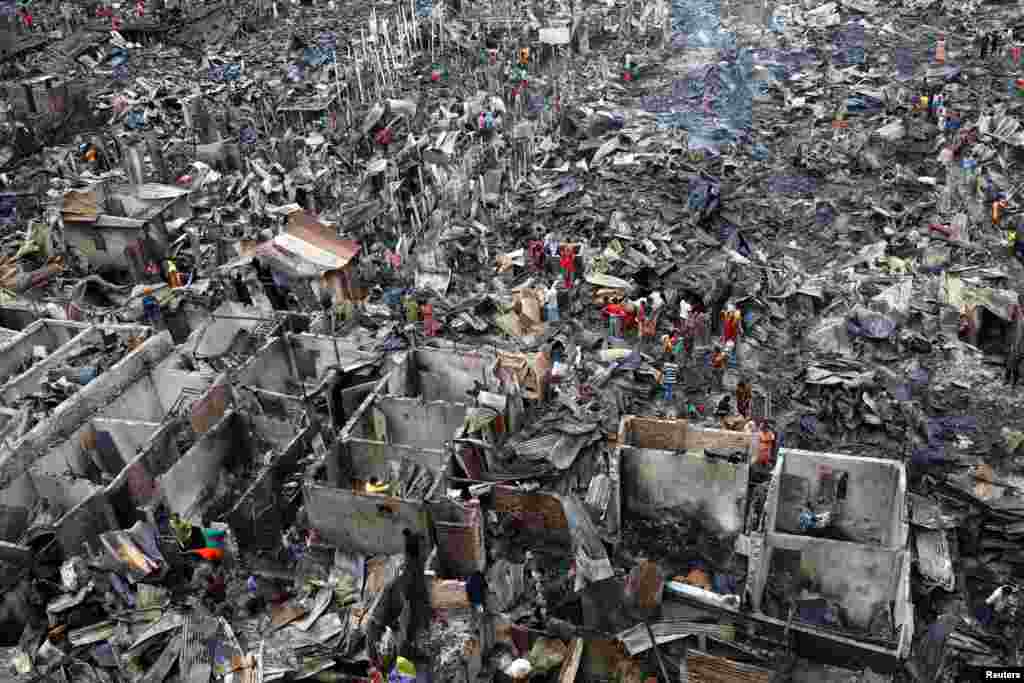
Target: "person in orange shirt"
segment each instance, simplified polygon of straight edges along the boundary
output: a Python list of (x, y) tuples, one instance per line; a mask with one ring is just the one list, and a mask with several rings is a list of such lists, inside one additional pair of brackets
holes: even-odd
[(776, 436), (774, 432), (766, 420), (761, 426), (758, 437), (758, 447), (753, 464), (760, 466), (769, 468), (773, 467), (775, 462), (774, 451)]
[(1008, 202), (1001, 194), (992, 204), (992, 225), (997, 228), (1000, 224), (1003, 211), (1008, 208)]

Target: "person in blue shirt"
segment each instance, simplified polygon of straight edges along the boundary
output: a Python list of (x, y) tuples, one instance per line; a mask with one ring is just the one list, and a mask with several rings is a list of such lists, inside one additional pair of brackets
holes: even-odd
[(159, 322), (161, 315), (161, 307), (159, 302), (153, 294), (153, 290), (147, 287), (144, 291), (144, 295), (142, 300), (143, 312), (145, 320), (150, 324), (155, 325)]
[(673, 394), (674, 386), (677, 380), (678, 366), (674, 363), (665, 363), (662, 375), (662, 383), (664, 391), (664, 399), (667, 403), (673, 401)]

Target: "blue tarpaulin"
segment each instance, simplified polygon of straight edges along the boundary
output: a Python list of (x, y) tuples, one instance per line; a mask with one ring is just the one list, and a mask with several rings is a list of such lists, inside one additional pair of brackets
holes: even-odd
[(241, 76), (241, 64), (228, 64), (226, 65), (216, 64), (209, 66), (209, 79), (216, 82), (229, 82), (239, 80)]
[(896, 323), (881, 313), (864, 309), (860, 309), (847, 320), (847, 330), (849, 335), (855, 337), (864, 337), (874, 339), (888, 339), (895, 332)]
[(846, 101), (847, 111), (852, 114), (861, 112), (874, 113), (880, 111), (884, 108), (884, 103), (878, 99), (864, 95), (849, 96)]
[(719, 0), (672, 0), (672, 46), (677, 49), (692, 48), (716, 48), (722, 51), (724, 59), (706, 70), (703, 79), (690, 79), (682, 93), (673, 88), (670, 110), (657, 113), (657, 126), (662, 129), (684, 129), (688, 131), (690, 148), (717, 151), (720, 145), (744, 140), (752, 124), (752, 84), (753, 62), (748, 52), (737, 47), (735, 35), (722, 30)]
[(128, 50), (118, 47), (114, 47), (111, 52), (111, 65), (115, 67), (126, 64), (129, 58)]
[(17, 210), (16, 195), (9, 193), (0, 193), (0, 225), (8, 225), (16, 222), (17, 216)]
[(312, 46), (305, 49), (303, 53), (303, 60), (306, 65), (313, 68), (333, 63), (334, 61), (334, 51), (318, 46)]
[(130, 129), (139, 129), (144, 127), (146, 123), (145, 113), (141, 111), (132, 111), (128, 113), (125, 124)]

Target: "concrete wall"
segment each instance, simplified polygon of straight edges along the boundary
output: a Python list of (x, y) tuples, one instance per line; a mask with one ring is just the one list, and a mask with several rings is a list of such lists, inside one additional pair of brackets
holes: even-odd
[(158, 484), (171, 512), (177, 512), (186, 518), (197, 518), (201, 516), (218, 484), (224, 464), (234, 453), (248, 447), (248, 426), (242, 416), (232, 411), (226, 414), (216, 426), (197, 440), (190, 450), (185, 454), (164, 474), (158, 478)]
[(138, 454), (131, 458), (125, 466), (105, 489), (103, 494), (113, 509), (118, 521), (118, 528), (128, 528), (137, 521), (146, 519), (144, 509), (157, 504), (163, 499), (158, 477), (167, 472), (181, 457), (176, 437), (180, 430), (189, 427), (185, 421), (178, 421), (159, 426), (140, 448)]
[(262, 437), (280, 446), (280, 452), (262, 468), (252, 484), (239, 498), (238, 503), (227, 513), (226, 518), (241, 546), (249, 548), (274, 549), (279, 548), (281, 532), (294, 521), (297, 505), (290, 507), (282, 494), (282, 487), (286, 480), (296, 473), (299, 463), (310, 450), (315, 429), (309, 426), (296, 435), (294, 425), (254, 415), (251, 419), (255, 429)]
[(158, 422), (162, 420), (166, 413), (159, 394), (156, 383), (150, 375), (146, 374), (139, 377), (122, 391), (119, 396), (99, 411), (102, 416), (115, 416), (124, 419)]
[(238, 382), (242, 384), (280, 393), (290, 393), (287, 380), (294, 375), (283, 337), (277, 337), (261, 348), (238, 375)]
[(424, 538), (430, 538), (428, 515), (424, 503), (388, 497), (359, 494), (349, 490), (338, 489), (307, 483), (305, 489), (305, 503), (311, 525), (319, 531), (326, 543), (347, 551), (354, 551), (372, 555), (383, 554), (401, 554), (404, 550), (404, 538), (402, 532), (406, 528), (422, 534)]
[[(194, 351), (197, 356), (203, 358), (217, 358), (229, 352), (234, 344), (238, 334), (244, 331), (252, 331), (263, 323), (261, 319), (268, 318), (267, 314), (254, 307), (249, 307), (237, 302), (227, 301), (220, 305), (206, 324), (201, 334), (195, 341)], [(232, 317), (215, 317), (219, 315)]]
[(379, 397), (372, 406), (383, 412), (387, 419), (388, 438), (391, 443), (426, 449), (442, 449), (445, 442), (453, 438), (456, 431), (463, 423), (467, 409), (466, 405), (435, 401), (424, 402), (416, 399), (389, 397)]
[(184, 390), (195, 395), (205, 392), (210, 387), (210, 381), (200, 373), (183, 370), (165, 366), (152, 369), (151, 374), (162, 410), (166, 413), (173, 408)]
[(48, 500), (52, 504), (59, 505), (62, 510), (67, 511), (79, 504), (96, 493), (101, 488), (87, 481), (65, 477), (57, 477), (32, 473), (31, 476), (37, 495)]
[[(817, 500), (821, 472), (830, 468), (834, 476), (846, 471), (848, 478), (846, 499), (840, 506), (835, 525), (850, 541), (886, 547), (903, 546), (907, 538), (900, 533), (900, 520), (906, 491), (899, 493), (903, 470), (902, 463), (886, 460), (785, 449), (782, 456), (782, 474), (800, 477), (808, 482), (811, 501)], [(799, 515), (798, 501), (779, 499), (773, 529), (780, 532), (797, 533), (798, 529), (791, 523)]]
[(12, 447), (0, 452), (0, 491), (44, 454), (53, 443), (58, 443), (70, 437), (90, 417), (110, 404), (147, 371), (148, 367), (159, 362), (172, 350), (173, 344), (169, 333), (163, 333), (147, 340), (136, 349), (58, 407), (47, 420), (40, 422)]
[(93, 495), (68, 512), (59, 522), (56, 534), (57, 541), (66, 555), (83, 553), (83, 543), (89, 543), (94, 548), (98, 548), (97, 543), (99, 534), (118, 528), (118, 521), (111, 506), (104, 495)]
[(681, 454), (671, 451), (622, 447), (621, 452), (621, 468), (622, 494), (627, 512), (657, 519), (676, 512), (690, 516), (699, 514), (705, 519), (709, 517), (718, 523), (724, 533), (739, 533), (743, 528), (749, 472), (747, 464), (737, 465), (718, 460), (711, 460), (693, 452)]
[(300, 383), (305, 382), (314, 386), (323, 382), (331, 368), (339, 367), (343, 370), (379, 360), (379, 354), (361, 351), (345, 341), (331, 337), (308, 334), (293, 334), (288, 336), (288, 341), (283, 337), (276, 338), (259, 350), (239, 374), (239, 383), (283, 394), (301, 395)]
[(770, 557), (776, 548), (801, 551), (801, 570), (815, 582), (825, 597), (837, 600), (845, 610), (850, 621), (860, 629), (867, 629), (875, 605), (880, 602), (890, 602), (896, 600), (903, 556), (903, 552), (870, 547), (852, 543), (779, 534), (769, 534), (767, 558), (770, 567)]
[[(159, 427), (159, 423), (102, 417), (94, 417), (81, 425), (70, 438), (53, 447), (32, 466), (34, 471), (46, 474), (63, 474), (70, 468), (73, 474), (82, 475), (89, 471), (90, 464), (97, 464), (101, 470), (112, 476), (116, 476), (127, 463), (131, 461)], [(105, 452), (99, 454), (97, 463), (88, 455), (82, 445), (81, 436), (90, 430), (97, 432), (97, 450), (111, 446), (116, 453), (116, 459)], [(109, 441), (100, 436), (103, 432), (110, 435)], [(116, 462), (116, 468), (110, 467)]]
[(411, 384), (408, 394), (420, 396), (427, 401), (446, 401), (452, 403), (463, 403), (468, 400), (467, 391), (474, 389), (474, 380), (484, 382), (489, 389), (496, 390), (498, 385), (494, 371), (496, 356), (488, 351), (481, 351), (463, 348), (453, 350), (443, 349), (416, 349), (411, 370)]
[(100, 488), (87, 481), (66, 477), (57, 477), (26, 472), (0, 494), (0, 541), (16, 542), (29, 527), (32, 521), (30, 516), (33, 506), (41, 499), (46, 499), (65, 513), (95, 494)]
[(375, 361), (379, 358), (379, 354), (361, 351), (354, 348), (349, 343), (334, 337), (309, 334), (290, 334), (297, 365), (305, 381), (315, 383), (322, 382), (330, 368), (339, 366), (343, 369), (365, 362)]
[(385, 479), (390, 471), (390, 462), (399, 462), (407, 460), (417, 465), (429, 468), (436, 474), (446, 466), (446, 454), (440, 450), (427, 450), (392, 444), (353, 439), (345, 442), (342, 451), (343, 457), (347, 457), (350, 468), (343, 465), (342, 470), (350, 472), (354, 477), (365, 480), (374, 477)]
[(76, 323), (48, 320), (40, 320), (31, 324), (20, 334), (0, 346), (0, 382), (7, 382), (21, 374), (23, 366), (27, 360), (32, 358), (34, 347), (43, 346), (49, 354), (85, 330), (88, 326)]
[(73, 331), (80, 332), (65, 343), (55, 349), (43, 360), (39, 361), (23, 373), (9, 379), (0, 389), (0, 399), (5, 404), (9, 405), (27, 396), (38, 393), (49, 370), (62, 368), (67, 365), (69, 359), (85, 348), (94, 345), (101, 345), (104, 334), (115, 334), (122, 339), (132, 336), (149, 336), (150, 328), (134, 326), (115, 326), (93, 327), (83, 330), (76, 328), (59, 329), (50, 321), (43, 322), (60, 331), (55, 336), (60, 337)]

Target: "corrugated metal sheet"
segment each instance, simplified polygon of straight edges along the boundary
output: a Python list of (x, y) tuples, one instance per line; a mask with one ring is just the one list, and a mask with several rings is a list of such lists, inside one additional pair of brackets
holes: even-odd
[(762, 668), (740, 663), (727, 659), (694, 652), (689, 652), (686, 659), (686, 673), (680, 679), (686, 683), (768, 683), (771, 678), (771, 672)]
[(344, 268), (359, 252), (361, 247), (357, 241), (337, 239), (334, 229), (321, 223), (311, 215), (301, 211), (291, 213), (284, 233), (274, 239), (282, 247), (328, 270)]

